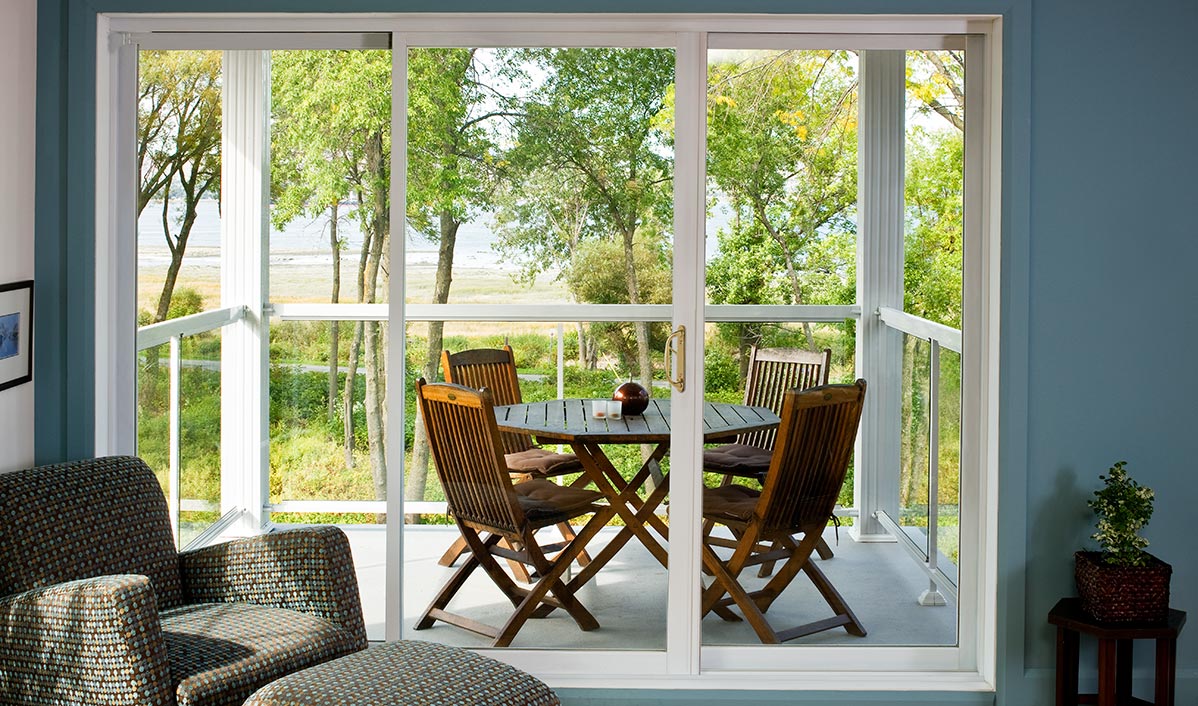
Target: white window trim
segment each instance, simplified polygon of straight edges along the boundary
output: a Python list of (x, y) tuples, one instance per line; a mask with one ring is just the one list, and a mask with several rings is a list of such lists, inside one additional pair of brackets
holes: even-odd
[[(971, 105), (985, 105), (967, 127), (966, 240), (977, 245), (966, 250), (965, 349), (978, 351), (976, 365), (965, 367), (962, 405), (980, 422), (963, 430), (962, 465), (977, 474), (962, 474), (962, 514), (971, 511), (978, 521), (962, 528), (961, 546), (974, 546), (972, 566), (962, 566), (962, 605), (971, 602), (971, 638), (963, 628), (958, 647), (703, 647), (699, 670), (698, 619), (686, 627), (683, 645), (668, 639), (669, 650), (612, 652), (524, 650), (484, 650), (488, 654), (536, 672), (556, 686), (606, 688), (799, 689), (988, 691), (994, 689), (996, 652), (998, 348), (1001, 139), (1001, 18), (986, 16), (607, 15), (429, 14), (386, 15), (266, 14), (223, 16), (210, 14), (100, 15), (97, 24), (97, 302), (96, 452), (129, 451), (128, 411), (133, 408), (132, 368), (124, 354), (134, 344), (119, 332), (133, 329), (134, 307), (113, 307), (130, 299), (127, 257), (132, 244), (118, 235), (127, 232), (133, 219), (107, 206), (135, 194), (136, 180), (120, 173), (121, 146), (129, 139), (129, 103), (121, 104), (136, 85), (136, 62), (130, 67), (128, 48), (122, 49), (122, 34), (176, 32), (334, 32), (374, 34), (384, 25), (397, 35), (436, 32), (475, 44), (504, 45), (534, 33), (552, 33), (544, 43), (558, 46), (635, 45), (674, 46), (682, 73), (684, 56), (699, 53), (711, 31), (757, 34), (819, 33), (874, 36), (969, 34)], [(680, 148), (675, 159), (702, 167), (698, 144)], [(402, 203), (403, 179), (392, 179), (392, 208)], [(387, 589), (398, 603), (400, 572), (390, 571)], [(676, 165), (676, 181), (696, 188), (692, 173)], [(390, 300), (403, 302), (402, 278), (394, 278)], [(394, 134), (404, 134), (404, 110), (394, 111)], [(404, 175), (401, 151), (395, 150), (393, 174)], [(396, 77), (401, 79), (406, 57), (395, 51)], [(801, 652), (804, 672), (784, 671)], [(402, 345), (392, 345), (391, 362), (402, 361)], [(694, 510), (697, 489), (680, 500)], [(394, 238), (392, 254), (402, 256), (402, 238)], [(396, 541), (387, 560), (398, 559)], [(686, 553), (698, 548), (691, 540)]]

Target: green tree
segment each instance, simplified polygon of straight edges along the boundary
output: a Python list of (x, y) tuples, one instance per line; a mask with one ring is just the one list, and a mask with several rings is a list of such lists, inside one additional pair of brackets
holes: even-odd
[[(438, 257), (432, 304), (445, 304), (449, 299), (458, 229), (490, 205), (502, 164), (495, 156), (494, 122), (512, 115), (494, 89), (483, 81), (480, 49), (410, 49), (408, 57), (408, 149), (407, 220), (414, 231), (438, 245)], [(405, 481), (405, 498), (415, 500), (424, 499), (428, 464), (428, 451), (422, 423), (415, 427), (412, 467)], [(427, 351), (421, 372), (426, 379), (436, 379), (443, 342), (444, 322), (429, 322)]]
[[(624, 268), (611, 266), (623, 259), (623, 244), (612, 239), (588, 239), (577, 245), (565, 275), (570, 290), (578, 301), (599, 304), (629, 304)], [(643, 242), (639, 239), (634, 245), (634, 265), (641, 276), (640, 287), (642, 303), (660, 304), (670, 302), (672, 294), (672, 283), (662, 242)], [(635, 328), (618, 322), (594, 322), (589, 325), (589, 332), (596, 342), (604, 342), (606, 348), (615, 352), (620, 361), (636, 360), (639, 351)], [(668, 324), (655, 324), (650, 327), (650, 344), (656, 347), (663, 344)]]
[[(544, 168), (535, 168), (528, 172), (511, 172), (496, 194), (496, 210), (493, 228), (496, 236), (495, 247), (502, 257), (512, 259), (522, 266), (516, 281), (531, 284), (542, 274), (553, 271), (555, 278), (565, 277), (577, 249), (587, 236), (594, 207), (583, 190), (584, 182), (580, 174)], [(584, 322), (577, 322), (579, 365), (594, 368), (597, 362), (598, 349), (592, 344), (594, 333)], [(582, 300), (577, 292), (572, 292), (576, 301)]]
[(930, 112), (940, 116), (960, 133), (964, 133), (965, 117), (964, 83), (965, 65), (965, 55), (963, 51), (949, 50), (908, 51), (907, 58), (907, 92), (923, 104), (925, 112)]
[[(650, 247), (664, 231), (672, 201), (672, 161), (669, 130), (669, 96), (674, 78), (674, 55), (667, 49), (604, 49), (542, 49), (518, 51), (512, 55), (534, 67), (530, 74), (544, 78), (534, 87), (515, 121), (516, 145), (509, 157), (515, 166), (529, 173), (542, 169), (542, 179), (554, 175), (576, 193), (573, 197), (585, 207), (586, 220), (572, 225), (576, 233), (573, 244), (587, 238), (613, 239), (620, 244), (620, 264), (627, 303), (647, 303), (645, 276), (659, 276), (663, 269), (642, 272), (637, 263), (637, 247)], [(555, 251), (551, 244), (571, 241), (559, 231), (539, 236), (527, 229), (506, 241), (535, 256)], [(636, 346), (635, 369), (644, 385), (652, 384), (650, 325), (640, 321), (634, 325)], [(543, 221), (554, 220), (553, 209), (563, 206), (560, 200), (531, 198), (523, 203), (528, 210), (541, 211)], [(569, 262), (573, 252), (562, 252), (556, 262)], [(567, 189), (558, 189), (556, 195), (568, 195)]]
[[(852, 300), (854, 211), (856, 201), (857, 85), (854, 65), (848, 52), (814, 51), (786, 51), (738, 55), (710, 67), (708, 90), (708, 175), (733, 212), (732, 224), (719, 232), (720, 251), (709, 268), (709, 295), (714, 303), (839, 303)], [(761, 335), (758, 327), (736, 327), (741, 353)], [(810, 325), (804, 325), (808, 348), (817, 347)]]
[[(147, 50), (139, 53), (139, 84), (137, 162), (139, 176), (138, 215), (155, 199), (161, 199), (161, 225), (171, 257), (152, 322), (167, 320), (172, 298), (200, 201), (210, 194), (219, 193), (221, 161), (221, 53), (217, 51), (167, 51)], [(182, 199), (182, 213), (172, 218), (174, 199)]]
[[(356, 301), (375, 304), (386, 289), (388, 244), (391, 226), (389, 216), (391, 89), (391, 56), (384, 51), (289, 51), (272, 55), (272, 95), (276, 120), (274, 135), (279, 152), (275, 166), (281, 171), (274, 183), (281, 202), (274, 216), (278, 226), (308, 209), (333, 211), (331, 205), (347, 192), (355, 205), (349, 214), (358, 220), (364, 239), (357, 267)], [(368, 453), (376, 498), (386, 498), (385, 402), (385, 340), (380, 322), (356, 322), (348, 359), (348, 369), (342, 393), (347, 467), (352, 467), (353, 411), (356, 372), (360, 364), (365, 368), (365, 412)]]
[(959, 131), (935, 131), (916, 127), (908, 134), (905, 187), (905, 236), (904, 311), (960, 329), (963, 285), (963, 160), (964, 142)]

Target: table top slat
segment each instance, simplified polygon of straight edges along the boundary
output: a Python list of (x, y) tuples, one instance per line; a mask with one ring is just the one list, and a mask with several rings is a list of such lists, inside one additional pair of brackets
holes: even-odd
[[(565, 399), (496, 407), (496, 419), (501, 430), (529, 434), (548, 440), (568, 441), (588, 441), (598, 443), (659, 443), (669, 440), (671, 429), (670, 419), (671, 401), (667, 399), (653, 399), (643, 415), (625, 415), (619, 420), (591, 417), (591, 399)], [(723, 403), (704, 403), (704, 438), (718, 438), (778, 425), (779, 418), (766, 408)]]

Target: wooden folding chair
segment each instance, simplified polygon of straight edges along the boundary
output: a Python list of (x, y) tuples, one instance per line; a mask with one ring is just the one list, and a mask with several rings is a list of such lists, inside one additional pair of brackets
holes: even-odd
[[(785, 394), (774, 452), (761, 491), (737, 484), (704, 490), (704, 520), (728, 527), (735, 539), (732, 555), (725, 561), (716, 554), (713, 538), (705, 534), (702, 550), (704, 568), (714, 579), (702, 594), (702, 615), (713, 611), (726, 620), (740, 619), (729, 607), (737, 606), (763, 643), (777, 643), (843, 625), (851, 635), (865, 636), (865, 628), (811, 557), (832, 513), (847, 472), (862, 411), (866, 384), (861, 378), (853, 385), (827, 385)], [(777, 632), (767, 621), (764, 614), (800, 571), (806, 574), (835, 614), (831, 617)], [(749, 592), (738, 581), (746, 567), (777, 561), (784, 562), (762, 589)]]
[[(787, 348), (761, 348), (753, 347), (751, 354), (743, 404), (767, 407), (776, 413), (780, 413), (786, 391), (794, 389), (800, 390), (827, 384), (829, 378), (831, 350), (825, 349), (819, 352)], [(737, 476), (762, 481), (769, 466), (777, 432), (776, 428), (739, 435), (733, 443), (704, 450), (704, 471), (724, 474), (721, 486), (730, 485)], [(834, 554), (822, 537), (817, 545), (818, 555), (823, 559), (830, 559)], [(762, 564), (759, 576), (766, 577), (773, 571), (773, 564)], [(704, 533), (709, 533), (712, 524), (705, 522)]]
[[(475, 349), (452, 353), (444, 349), (441, 358), (443, 374), (446, 382), (463, 385), (476, 389), (488, 389), (495, 405), (521, 404), (522, 399), (513, 350), (509, 344), (500, 349)], [(506, 432), (501, 432), (505, 463), (515, 482), (519, 482), (534, 478), (546, 478), (575, 473), (582, 473), (584, 469), (576, 455), (571, 453), (557, 453), (534, 444), (528, 435)], [(466, 540), (459, 538), (445, 552), (438, 563), (443, 566), (451, 566), (466, 550)], [(521, 565), (513, 564), (512, 569), (518, 580), (526, 583), (530, 581), (529, 574)], [(568, 523), (562, 523), (558, 528), (567, 542), (573, 537), (573, 531)], [(584, 551), (578, 558), (580, 566), (585, 566), (591, 559)]]
[[(415, 630), (427, 629), (439, 620), (491, 638), (493, 647), (509, 646), (522, 625), (541, 607), (565, 609), (584, 631), (598, 628), (598, 623), (560, 578), (586, 545), (615, 513), (610, 506), (597, 504), (603, 497), (600, 493), (579, 488), (562, 487), (542, 478), (513, 484), (503, 460), (503, 448), (489, 392), (451, 384), (426, 384), (423, 378), (416, 383), (416, 392), (436, 469), (446, 495), (450, 511), (471, 554), (452, 575), (417, 622)], [(502, 627), (495, 628), (447, 610), (448, 604), (475, 569), (481, 566), (516, 609)], [(572, 540), (550, 546), (540, 546), (533, 537), (535, 530), (593, 513), (592, 517)], [(538, 577), (530, 589), (518, 586), (495, 559), (514, 560), (534, 567)], [(558, 553), (553, 560), (546, 553)]]

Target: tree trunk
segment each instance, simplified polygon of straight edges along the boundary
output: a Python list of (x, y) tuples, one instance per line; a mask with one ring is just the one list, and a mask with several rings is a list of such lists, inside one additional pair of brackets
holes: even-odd
[[(650, 322), (635, 322), (634, 327), (637, 346), (637, 372), (640, 382), (647, 390), (651, 388), (652, 380), (652, 373), (649, 334)], [(635, 227), (623, 230), (624, 262), (627, 291), (630, 304), (637, 304), (641, 303), (638, 280), (635, 263), (633, 246)]]
[[(330, 352), (329, 361), (327, 415), (330, 420), (335, 418), (337, 407), (339, 348), (339, 322), (335, 320), (330, 323)], [(338, 239), (338, 204), (335, 200), (330, 207), (330, 243), (333, 260), (332, 267), (332, 287), (330, 301), (335, 304), (339, 302), (340, 278), (340, 249)]]
[(741, 324), (739, 327), (739, 340), (738, 345), (740, 376), (741, 379), (746, 381), (746, 387), (749, 372), (750, 358), (752, 347), (754, 343), (752, 330), (748, 324)]
[(196, 204), (190, 201), (185, 204), (185, 215), (179, 231), (172, 243), (169, 227), (169, 198), (164, 198), (162, 218), (164, 232), (171, 254), (171, 260), (166, 273), (162, 291), (159, 296), (154, 322), (166, 321), (169, 311), (170, 305), (191, 230), (197, 217), (196, 210)]
[[(343, 400), (344, 451), (347, 471), (352, 470), (355, 465), (353, 455), (354, 440), (353, 415), (353, 407), (357, 373), (364, 334), (363, 322), (355, 322), (354, 327), (354, 334), (348, 355), (346, 379), (344, 383)], [(358, 265), (356, 287), (357, 302), (362, 303), (365, 299), (365, 291), (366, 273), (373, 236), (369, 229), (363, 229), (363, 242)], [(361, 203), (363, 195), (359, 190), (357, 200)]]
[(359, 321), (354, 324), (354, 334), (348, 354), (347, 365), (347, 372), (343, 386), (342, 401), (343, 413), (344, 451), (346, 470), (351, 472), (355, 466), (353, 453), (355, 439), (353, 415), (353, 409), (357, 372), (360, 361), (360, 353), (364, 336), (364, 322)]
[[(439, 233), (438, 263), (432, 303), (443, 304), (448, 302), (451, 283), (456, 236), (461, 224), (447, 212), (442, 212), (440, 216)], [(419, 501), (425, 497), (429, 464), (429, 450), (422, 420), (418, 418), (414, 430), (412, 466), (405, 483), (405, 499)], [(444, 322), (434, 321), (428, 324), (427, 351), (421, 376), (430, 381), (436, 380), (443, 343)]]
[[(797, 305), (803, 304), (802, 286), (799, 275), (794, 266), (795, 255), (784, 236), (768, 220), (764, 203), (754, 203), (753, 208), (757, 219), (768, 233), (783, 250), (787, 276), (792, 292), (792, 304)], [(807, 349), (811, 351), (817, 350), (814, 337), (813, 328), (809, 322), (803, 322), (802, 326), (807, 343)]]
[[(364, 354), (366, 371), (365, 406), (369, 455), (376, 499), (385, 500), (387, 495), (384, 415), (385, 383), (382, 362), (383, 352), (378, 322), (366, 322), (364, 329)], [(370, 221), (372, 234), (365, 276), (365, 303), (375, 303), (381, 263), (388, 232), (386, 201), (386, 190), (376, 187), (372, 193)], [(369, 177), (376, 184), (382, 184), (384, 172), (382, 134), (376, 132), (366, 139), (365, 159)]]
[(387, 495), (384, 414), (385, 381), (381, 366), (382, 351), (379, 321), (370, 321), (365, 323), (366, 412), (368, 447), (376, 500), (385, 500)]
[(576, 322), (576, 327), (578, 347), (577, 361), (579, 366), (582, 367), (585, 365), (586, 357), (586, 345), (584, 327), (582, 322)]

